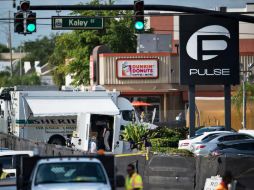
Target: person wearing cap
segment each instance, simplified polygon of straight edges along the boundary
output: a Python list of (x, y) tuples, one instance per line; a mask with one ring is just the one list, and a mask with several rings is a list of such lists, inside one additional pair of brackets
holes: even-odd
[(128, 190), (143, 190), (143, 183), (142, 178), (136, 171), (135, 173), (135, 168), (133, 164), (129, 164), (127, 167), (127, 171), (128, 175), (126, 176), (125, 185), (125, 189)]
[(228, 187), (228, 185), (232, 182), (233, 178), (231, 172), (227, 171), (223, 174), (221, 183), (217, 186), (215, 190), (229, 190)]
[(9, 174), (3, 171), (3, 166), (1, 162), (0, 165), (0, 180), (6, 179), (6, 178), (10, 177)]

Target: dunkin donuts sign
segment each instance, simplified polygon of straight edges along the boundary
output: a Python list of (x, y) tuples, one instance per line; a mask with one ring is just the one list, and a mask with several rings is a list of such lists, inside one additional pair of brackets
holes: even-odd
[(138, 59), (118, 59), (117, 62), (117, 77), (120, 78), (158, 78), (158, 59), (154, 58), (142, 58)]

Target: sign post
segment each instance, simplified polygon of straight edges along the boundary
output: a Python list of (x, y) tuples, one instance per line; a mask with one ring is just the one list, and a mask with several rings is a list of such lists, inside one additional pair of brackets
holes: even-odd
[(189, 120), (190, 124), (189, 133), (190, 137), (196, 136), (195, 135), (195, 117), (196, 117), (195, 113), (196, 109), (195, 110), (196, 105), (195, 104), (195, 85), (189, 85)]
[(239, 63), (239, 22), (228, 18), (213, 17), (206, 15), (190, 15), (185, 15), (180, 17), (180, 83), (183, 85), (189, 85), (189, 101), (190, 123), (190, 138), (195, 134), (195, 85), (225, 85), (224, 89), (225, 95), (225, 121), (226, 129), (230, 131), (231, 125), (231, 103), (230, 84), (234, 85), (239, 84), (240, 79), (239, 70), (240, 72)]
[(224, 96), (225, 112), (225, 129), (228, 131), (232, 130), (231, 129), (231, 86), (229, 85), (224, 85)]
[(77, 30), (96, 29), (103, 29), (104, 25), (103, 22), (103, 18), (99, 17), (93, 17), (75, 16), (53, 16), (52, 19), (52, 30)]

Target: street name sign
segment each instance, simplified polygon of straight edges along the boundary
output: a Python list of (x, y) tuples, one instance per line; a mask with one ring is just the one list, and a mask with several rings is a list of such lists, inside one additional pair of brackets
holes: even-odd
[(52, 30), (78, 30), (97, 29), (103, 29), (103, 18), (99, 17), (93, 17), (75, 16), (53, 16), (52, 19)]

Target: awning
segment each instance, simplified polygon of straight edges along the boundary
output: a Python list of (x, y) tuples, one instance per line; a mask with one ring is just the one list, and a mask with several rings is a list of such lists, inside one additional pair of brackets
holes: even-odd
[(25, 98), (32, 112), (34, 117), (53, 116), (59, 116), (76, 115), (80, 113), (90, 113), (95, 114), (110, 115), (114, 115), (119, 114), (119, 110), (118, 109), (114, 103), (110, 98), (99, 98), (93, 99), (71, 98), (49, 98), (51, 99), (39, 98), (27, 97)]

